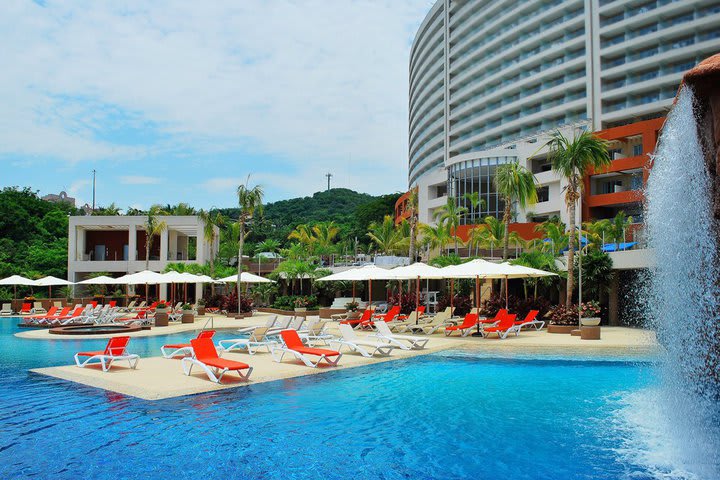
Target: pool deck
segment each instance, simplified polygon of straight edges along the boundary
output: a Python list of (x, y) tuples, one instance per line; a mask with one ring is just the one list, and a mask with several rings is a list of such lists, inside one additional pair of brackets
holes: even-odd
[[(149, 401), (220, 390), (356, 367), (428, 354), (449, 349), (460, 349), (495, 354), (539, 353), (563, 355), (606, 355), (635, 357), (649, 355), (658, 350), (654, 334), (646, 330), (621, 327), (602, 327), (602, 340), (585, 340), (566, 334), (549, 334), (544, 331), (527, 330), (516, 336), (504, 339), (432, 335), (426, 349), (408, 351), (395, 348), (390, 356), (366, 358), (343, 349), (344, 354), (338, 367), (321, 366), (311, 369), (287, 354), (282, 363), (274, 362), (270, 354), (264, 351), (251, 355), (244, 353), (225, 353), (224, 358), (245, 362), (255, 368), (248, 382), (240, 381), (234, 373), (230, 372), (223, 377), (224, 384), (219, 385), (209, 381), (203, 371), (195, 367), (191, 376), (184, 376), (180, 359), (166, 359), (159, 357), (142, 357), (136, 370), (129, 369), (126, 362), (119, 362), (108, 372), (102, 372), (99, 367), (78, 368), (74, 365), (33, 369), (32, 372), (140, 398)], [(144, 336), (194, 331), (203, 327), (205, 321), (199, 321), (194, 324), (176, 325), (128, 334), (132, 336)], [(215, 329), (230, 329), (262, 323), (262, 315), (240, 320), (217, 317), (213, 321)], [(67, 338), (77, 340), (78, 336), (64, 337), (37, 330), (16, 334), (23, 338), (54, 340)], [(337, 332), (335, 323), (330, 325), (330, 333)], [(91, 338), (104, 338), (98, 335)]]

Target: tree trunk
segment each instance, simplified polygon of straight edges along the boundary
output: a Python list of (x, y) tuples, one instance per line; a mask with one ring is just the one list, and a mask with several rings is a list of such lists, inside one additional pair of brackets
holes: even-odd
[(411, 264), (415, 262), (416, 254), (415, 249), (416, 251), (416, 238), (415, 240), (416, 232), (416, 220), (411, 218), (410, 228), (409, 251), (409, 260)]
[(509, 235), (509, 225), (511, 217), (511, 210), (510, 199), (506, 197), (505, 202), (505, 209), (503, 221), (504, 221), (504, 228), (503, 251), (503, 261), (506, 261), (508, 257)]
[(575, 217), (576, 207), (574, 199), (569, 206), (568, 210), (569, 214), (569, 234), (568, 257), (568, 266), (567, 264), (568, 271), (567, 280), (566, 305), (572, 305), (572, 295), (574, 287), (574, 264), (575, 242), (575, 231), (576, 227), (575, 222)]
[(149, 270), (149, 261), (150, 243), (150, 236), (146, 234), (146, 270)]
[(239, 233), (238, 262), (237, 287), (238, 309), (238, 314), (240, 313), (241, 301), (240, 303), (241, 295), (241, 284), (242, 262), (242, 257), (244, 245), (244, 237), (245, 225), (243, 220), (240, 220)]

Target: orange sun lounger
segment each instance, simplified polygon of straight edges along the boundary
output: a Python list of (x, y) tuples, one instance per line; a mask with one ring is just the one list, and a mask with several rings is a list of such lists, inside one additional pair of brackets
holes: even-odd
[[(294, 355), (296, 359), (302, 361), (305, 365), (315, 368), (321, 361), (325, 361), (331, 366), (337, 366), (339, 361), (342, 356), (340, 352), (333, 350), (308, 347), (303, 344), (296, 330), (283, 330), (280, 333), (285, 346), (279, 346), (274, 348), (271, 353), (275, 362), (281, 362), (283, 357), (287, 353)], [(317, 361), (313, 362), (307, 357), (314, 356), (319, 357)]]
[(445, 327), (445, 335), (447, 336), (451, 335), (455, 331), (459, 331), (463, 337), (468, 335), (471, 330), (476, 327), (478, 322), (478, 318), (477, 314), (473, 313), (468, 313), (465, 317), (462, 323), (458, 325), (450, 326)]
[[(185, 343), (183, 344), (167, 344), (162, 346), (161, 349), (162, 356), (165, 358), (172, 358), (176, 356), (182, 355), (184, 356), (193, 354), (192, 346), (191, 343)], [(208, 338), (212, 339), (215, 333), (215, 330), (206, 330), (200, 332), (195, 339)], [(169, 354), (166, 350), (172, 350)]]
[[(233, 371), (237, 372), (241, 380), (248, 380), (252, 372), (253, 368), (246, 363), (220, 358), (210, 337), (191, 339), (191, 346), (194, 353), (192, 357), (187, 356), (182, 359), (182, 364), (185, 375), (190, 376), (193, 366), (197, 366), (204, 370), (210, 380), (216, 383), (221, 383), (222, 376), (229, 371)], [(242, 370), (248, 370), (245, 374), (241, 373)]]
[(483, 329), (483, 334), (486, 338), (490, 333), (497, 333), (498, 338), (502, 339), (506, 338), (509, 333), (514, 332), (517, 334), (519, 331), (519, 326), (515, 325), (516, 315), (514, 314), (508, 314), (500, 320), (499, 324), (495, 326), (488, 327)]
[[(105, 350), (101, 351), (78, 352), (74, 357), (77, 366), (82, 368), (94, 361), (99, 361), (104, 372), (108, 371), (115, 360), (128, 360), (132, 369), (135, 369), (140, 357), (136, 354), (130, 354), (125, 351), (130, 340), (129, 336), (112, 337), (108, 342)], [(80, 357), (87, 357), (82, 363)]]

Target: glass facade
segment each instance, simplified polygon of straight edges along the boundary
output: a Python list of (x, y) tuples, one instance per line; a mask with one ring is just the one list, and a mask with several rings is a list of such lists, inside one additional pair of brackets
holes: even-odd
[[(447, 188), (449, 197), (455, 199), (458, 206), (466, 208), (468, 212), (461, 220), (461, 224), (476, 224), (481, 223), (486, 216), (493, 216), (497, 218), (502, 218), (505, 206), (503, 199), (497, 194), (493, 180), (498, 166), (512, 162), (517, 162), (517, 156), (499, 156), (475, 159), (459, 162), (448, 167), (448, 179)], [(478, 193), (481, 204), (478, 209), (473, 205), (471, 199), (466, 197), (474, 193)]]

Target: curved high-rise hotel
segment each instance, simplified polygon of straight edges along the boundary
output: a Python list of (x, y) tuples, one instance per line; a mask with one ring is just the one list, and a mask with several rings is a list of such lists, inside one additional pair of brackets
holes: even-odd
[[(549, 166), (543, 146), (549, 132), (559, 128), (567, 135), (580, 128), (592, 128), (611, 141), (612, 155), (619, 163), (607, 173), (586, 179), (586, 196), (581, 213), (603, 219), (622, 209), (640, 216), (638, 196), (647, 175), (643, 167), (654, 144), (659, 126), (676, 93), (682, 73), (704, 58), (720, 51), (720, 0), (438, 0), (424, 19), (412, 46), (409, 69), (409, 187), (419, 189), (420, 221), (432, 223), (433, 211), (450, 197), (471, 210), (463, 221), (469, 225), (488, 215), (499, 215), (503, 206), (494, 191), (492, 180), (496, 166), (509, 162), (522, 162), (537, 175), (540, 201), (530, 212), (517, 212), (518, 222), (566, 215), (562, 195), (562, 181)], [(476, 212), (464, 195), (477, 192), (485, 202)]]

